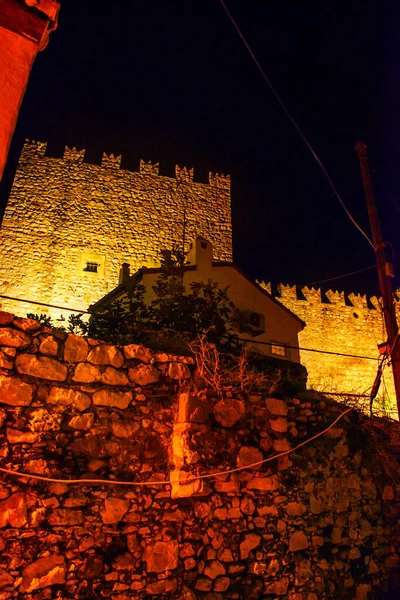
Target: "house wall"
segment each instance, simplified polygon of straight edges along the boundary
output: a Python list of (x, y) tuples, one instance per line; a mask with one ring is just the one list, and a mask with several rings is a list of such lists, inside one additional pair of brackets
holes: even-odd
[[(239, 333), (240, 338), (248, 340), (247, 347), (279, 359), (289, 360), (295, 362), (300, 362), (298, 334), (301, 328), (301, 324), (278, 304), (260, 291), (249, 281), (231, 266), (212, 266), (202, 262), (200, 269), (186, 270), (183, 275), (183, 284), (188, 292), (192, 282), (218, 282), (220, 290), (227, 288), (228, 297), (238, 309), (253, 311), (263, 314), (265, 318), (265, 333), (253, 337), (245, 333)], [(144, 273), (141, 282), (146, 287), (145, 300), (148, 304), (156, 298), (153, 289), (160, 273)], [(270, 342), (275, 342), (288, 345), (285, 356), (272, 354)]]
[[(158, 597), (214, 600), (269, 597), (294, 600), (396, 598), (400, 589), (400, 553), (398, 463), (399, 424), (375, 420), (375, 433), (368, 438), (368, 419), (353, 411), (319, 437), (297, 449), (296, 445), (327, 429), (344, 411), (342, 406), (314, 394), (307, 399), (270, 397), (271, 381), (257, 382), (257, 392), (229, 378), (225, 389), (223, 375), (217, 387), (201, 381), (191, 360), (133, 345), (118, 348), (40, 326), (37, 322), (0, 312), (0, 468), (19, 472), (20, 476), (0, 473), (0, 593), (2, 600), (107, 598), (121, 600)], [(386, 437), (383, 446), (376, 430)], [(54, 481), (34, 480), (35, 475)], [(291, 449), (291, 454), (271, 459)], [(268, 458), (269, 462), (248, 466)]]
[[(77, 310), (84, 310), (118, 284), (119, 268), (123, 262), (128, 262), (134, 271), (143, 266), (157, 266), (161, 249), (182, 244), (184, 216), (186, 208), (186, 241), (200, 234), (213, 241), (215, 259), (232, 260), (230, 196), (230, 177), (211, 173), (207, 185), (193, 181), (193, 169), (176, 167), (175, 178), (160, 176), (158, 165), (141, 161), (139, 173), (120, 169), (121, 157), (103, 155), (101, 166), (83, 162), (85, 151), (66, 148), (62, 159), (45, 156), (46, 143), (27, 141), (23, 149), (0, 231), (0, 294), (52, 304)], [(1, 305), (20, 314), (47, 312), (56, 318), (69, 311), (51, 310), (26, 304), (21, 305), (4, 300)], [(85, 272), (86, 260), (99, 263), (98, 273)]]

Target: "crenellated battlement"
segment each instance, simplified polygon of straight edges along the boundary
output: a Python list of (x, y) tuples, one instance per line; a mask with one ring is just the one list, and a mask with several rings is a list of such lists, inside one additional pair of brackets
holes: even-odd
[(83, 149), (79, 150), (75, 147), (69, 148), (71, 147), (65, 146), (65, 149), (63, 155), (63, 159), (66, 161), (72, 162), (78, 164), (79, 164), (83, 163), (85, 155), (86, 149)]
[(159, 162), (155, 163), (154, 164), (151, 160), (147, 162), (141, 159), (140, 162), (140, 173), (143, 174), (153, 176), (158, 176), (159, 174)]
[(122, 155), (115, 156), (113, 153), (109, 154), (103, 153), (101, 162), (101, 166), (106, 168), (115, 169), (120, 169), (121, 163)]
[(323, 302), (322, 301), (322, 295), (321, 288), (317, 288), (305, 286), (305, 287), (301, 288), (301, 292), (305, 298), (308, 302), (317, 303)]
[(176, 165), (175, 170), (175, 176), (178, 181), (185, 183), (189, 183), (193, 182), (194, 174), (194, 170), (193, 168), (189, 169), (185, 166), (181, 168), (179, 165)]
[(336, 290), (335, 291), (331, 290), (329, 290), (325, 292), (325, 294), (328, 299), (330, 303), (330, 304), (345, 306), (345, 296), (344, 292), (340, 292)]
[(296, 285), (292, 286), (283, 284), (279, 284), (277, 287), (278, 292), (279, 296), (282, 300), (291, 301), (295, 301), (297, 300), (297, 296)]
[(229, 190), (231, 185), (231, 179), (230, 175), (225, 175), (221, 173), (215, 173), (209, 172), (209, 181), (210, 185), (216, 187), (225, 189)]
[[(357, 308), (361, 311), (382, 311), (381, 299), (374, 296), (370, 297), (354, 292), (347, 294), (343, 291), (331, 290), (324, 291), (320, 288), (310, 287), (306, 286), (302, 287), (294, 285), (280, 283), (276, 287), (277, 292), (276, 297), (279, 300), (294, 312), (307, 308), (307, 304), (318, 310), (318, 306), (324, 307), (330, 305), (339, 311), (344, 308), (348, 311), (353, 308)], [(272, 294), (272, 287), (270, 282), (260, 281), (256, 282), (264, 289)], [(396, 309), (400, 311), (399, 289), (394, 292), (394, 300)]]
[(34, 140), (30, 140), (26, 138), (22, 149), (20, 158), (20, 162), (28, 158), (42, 158), (46, 152), (47, 146), (47, 142), (36, 141)]
[[(116, 170), (121, 170), (135, 173), (139, 172), (142, 175), (155, 177), (159, 175), (159, 171), (160, 167), (159, 162), (147, 161), (140, 159), (139, 170), (131, 170), (121, 169), (122, 155), (110, 154), (103, 152), (100, 165), (89, 164), (94, 167)], [(27, 162), (42, 159), (45, 154), (47, 146), (47, 142), (43, 142), (26, 139), (21, 154), (21, 162)], [(209, 172), (209, 186), (219, 189), (225, 193), (230, 193), (231, 180), (230, 175)], [(66, 162), (70, 162), (79, 165), (85, 163), (85, 157), (86, 149), (78, 149), (74, 147), (65, 146), (62, 159)], [(175, 168), (175, 177), (178, 182), (189, 184), (194, 183), (194, 168), (176, 165)], [(47, 157), (53, 160), (61, 160), (54, 157)]]
[(356, 308), (363, 310), (369, 309), (368, 303), (366, 295), (362, 295), (358, 292), (357, 294), (352, 292), (348, 296), (348, 298), (353, 306)]

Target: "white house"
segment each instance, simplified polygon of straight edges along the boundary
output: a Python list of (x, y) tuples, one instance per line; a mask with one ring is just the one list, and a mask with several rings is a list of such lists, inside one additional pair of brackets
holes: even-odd
[[(276, 300), (266, 291), (244, 273), (232, 262), (213, 261), (213, 248), (211, 243), (203, 238), (199, 237), (191, 244), (183, 272), (183, 284), (187, 289), (191, 282), (210, 281), (218, 282), (220, 289), (227, 288), (229, 298), (237, 308), (236, 332), (240, 339), (246, 340), (247, 346), (270, 356), (299, 363), (298, 334), (303, 328), (305, 324), (302, 320)], [(102, 309), (115, 300), (123, 298), (139, 278), (139, 273), (129, 275), (129, 265), (124, 264), (121, 270), (120, 283), (116, 288), (90, 307), (91, 312)], [(150, 303), (154, 297), (153, 287), (161, 271), (161, 268), (143, 268), (140, 272), (141, 283), (146, 287), (145, 301)]]

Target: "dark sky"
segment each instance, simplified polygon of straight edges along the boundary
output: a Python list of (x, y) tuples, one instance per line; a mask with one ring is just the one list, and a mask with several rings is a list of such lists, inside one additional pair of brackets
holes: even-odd
[[(269, 90), (223, 10), (219, 0), (162, 0), (99, 2), (63, 0), (58, 30), (51, 35), (49, 47), (36, 60), (20, 115), (8, 169), (9, 182), (24, 137), (49, 141), (49, 153), (60, 156), (65, 144), (86, 148), (88, 162), (98, 162), (103, 151), (123, 154), (123, 167), (137, 169), (140, 157), (160, 162), (160, 174), (172, 176), (175, 163), (194, 167), (196, 180), (206, 182), (208, 170), (231, 173), (235, 262), (255, 278), (301, 284), (314, 282), (374, 264), (373, 250), (347, 218), (312, 156)], [(394, 265), (400, 275), (400, 245), (397, 234), (400, 216), (399, 149), (400, 43), (398, 33), (400, 10), (394, 3), (377, 0), (325, 0), (301, 2), (290, 0), (226, 0), (227, 5), (272, 83), (327, 168), (350, 211), (364, 229), (369, 230), (355, 143), (359, 138), (367, 143), (372, 168), (377, 172), (376, 193), (385, 238), (393, 244), (395, 251)], [(331, 283), (333, 288), (377, 293), (376, 271)]]

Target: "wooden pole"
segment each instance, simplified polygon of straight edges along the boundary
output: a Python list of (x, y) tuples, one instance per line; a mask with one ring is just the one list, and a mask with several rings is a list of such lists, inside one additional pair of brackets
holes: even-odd
[(400, 347), (398, 337), (398, 327), (393, 296), (391, 280), (393, 276), (392, 266), (386, 261), (383, 241), (375, 199), (373, 185), (369, 167), (366, 145), (362, 142), (356, 142), (356, 148), (359, 158), (368, 212), (373, 244), (375, 251), (379, 282), (383, 305), (383, 313), (387, 334), (389, 350), (393, 373), (398, 412), (400, 418)]

